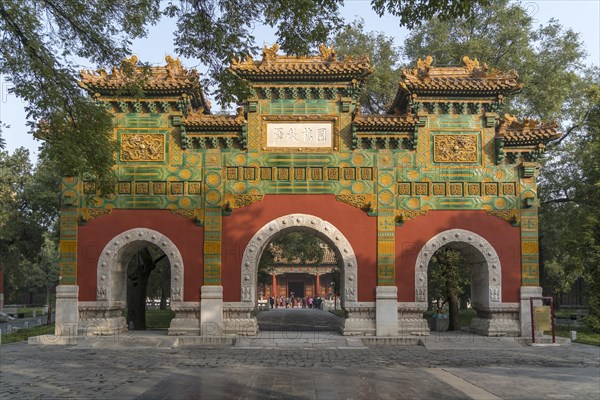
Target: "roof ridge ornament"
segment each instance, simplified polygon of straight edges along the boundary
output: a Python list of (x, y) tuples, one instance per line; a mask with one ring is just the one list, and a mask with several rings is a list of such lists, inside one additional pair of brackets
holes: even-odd
[(333, 45), (328, 47), (325, 44), (321, 43), (319, 47), (320, 54), (323, 61), (329, 62), (336, 61), (337, 55)]
[(277, 59), (277, 53), (279, 49), (279, 46), (276, 42), (273, 46), (269, 47), (265, 45), (263, 49), (262, 56), (263, 54), (263, 61), (267, 61), (268, 62), (273, 61)]
[(433, 58), (431, 55), (427, 55), (423, 61), (421, 58), (418, 58), (417, 63), (417, 67), (413, 70), (413, 74), (418, 76), (418, 77), (422, 79), (428, 77), (433, 62)]
[(463, 66), (467, 73), (474, 75), (485, 75), (489, 68), (486, 62), (481, 66), (479, 61), (477, 58), (471, 59), (466, 55), (462, 57)]

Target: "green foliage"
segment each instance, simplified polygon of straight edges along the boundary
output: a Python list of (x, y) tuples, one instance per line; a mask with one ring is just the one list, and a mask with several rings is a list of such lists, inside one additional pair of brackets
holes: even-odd
[(259, 262), (258, 271), (258, 282), (264, 284), (271, 283), (271, 274), (277, 262), (295, 262), (307, 265), (311, 264), (313, 265), (321, 263), (323, 259), (325, 243), (320, 239), (311, 233), (307, 232), (292, 232), (281, 236), (271, 242), (264, 250)]
[(435, 299), (435, 304), (438, 310), (442, 310), (444, 306), (450, 299), (451, 293), (458, 297), (469, 290), (470, 286), (470, 270), (467, 262), (459, 251), (449, 248), (442, 248), (433, 255), (430, 261), (428, 269), (428, 293), (429, 297)]
[(417, 58), (423, 58), (428, 55), (433, 56), (435, 66), (457, 66), (464, 55), (486, 62), (490, 69), (496, 68), (502, 71), (516, 70), (519, 74), (519, 81), (525, 85), (522, 94), (507, 99), (504, 111), (513, 114), (536, 117), (546, 121), (555, 120), (567, 122), (573, 117), (566, 111), (574, 111), (574, 107), (581, 95), (579, 72), (582, 68), (585, 55), (584, 47), (577, 33), (563, 27), (555, 20), (551, 20), (545, 25), (534, 30), (532, 18), (520, 4), (503, 0), (499, 0), (484, 6), (475, 6), (472, 17), (448, 21), (433, 19), (425, 24), (419, 29), (411, 32), (405, 43), (405, 53), (410, 65), (415, 65)]
[(61, 160), (58, 165), (63, 175), (81, 175), (89, 172), (102, 182), (112, 180), (111, 171), (113, 164), (113, 146), (110, 140), (111, 117), (102, 106), (94, 103), (77, 85), (78, 62), (82, 59), (92, 63), (107, 66), (115, 65), (130, 52), (128, 48), (131, 39), (146, 35), (145, 24), (157, 22), (159, 15), (159, 0), (126, 0), (116, 3), (110, 0), (98, 0), (92, 3), (79, 0), (48, 1), (15, 0), (0, 3), (0, 30), (4, 33), (0, 38), (0, 73), (7, 75), (13, 85), (12, 92), (25, 101), (31, 132), (45, 140), (49, 155), (55, 160)]
[(451, 22), (460, 17), (468, 17), (473, 15), (473, 8), (479, 5), (485, 5), (491, 2), (488, 0), (450, 0), (442, 1), (420, 0), (372, 0), (371, 3), (375, 11), (381, 16), (388, 14), (399, 17), (400, 24), (409, 28), (414, 28), (419, 26), (422, 21), (431, 19), (435, 17), (439, 19)]
[(59, 178), (53, 162), (42, 151), (38, 166), (34, 169), (29, 160), (29, 154), (27, 150), (20, 148), (11, 153), (0, 151), (0, 267), (4, 267), (6, 301), (16, 300), (18, 294), (25, 290), (30, 291), (43, 288), (48, 289), (58, 282), (57, 228), (59, 204)]
[[(587, 287), (590, 315), (585, 320), (596, 332), (600, 332), (600, 196), (600, 157), (600, 87), (592, 81), (588, 89), (584, 91), (586, 102), (586, 115), (581, 124), (581, 129), (573, 130), (571, 135), (554, 150), (551, 158), (546, 164), (540, 185), (540, 194), (542, 205), (540, 212), (540, 221), (543, 269), (543, 285), (555, 291), (570, 286), (576, 278), (583, 277)], [(564, 272), (555, 272), (560, 267)]]
[(26, 341), (30, 337), (50, 334), (51, 335), (55, 333), (55, 324), (49, 325), (42, 325), (37, 327), (22, 329), (10, 334), (2, 335), (2, 343), (3, 345), (11, 343)]
[(366, 79), (366, 87), (361, 96), (360, 102), (366, 113), (376, 114), (385, 112), (388, 106), (393, 100), (396, 93), (400, 72), (399, 62), (401, 55), (400, 49), (394, 45), (394, 39), (379, 32), (364, 32), (364, 20), (359, 20), (345, 26), (333, 39), (333, 44), (339, 58), (345, 55), (352, 56), (368, 55), (375, 72)]

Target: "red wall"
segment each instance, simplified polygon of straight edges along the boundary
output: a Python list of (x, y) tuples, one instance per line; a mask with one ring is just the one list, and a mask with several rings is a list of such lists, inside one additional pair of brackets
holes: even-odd
[(234, 210), (230, 217), (223, 217), (222, 258), (222, 276), (224, 301), (240, 301), (241, 262), (244, 250), (254, 234), (266, 224), (276, 218), (294, 213), (301, 213), (313, 215), (331, 223), (348, 239), (357, 257), (358, 281), (358, 301), (375, 301), (376, 273), (376, 217), (370, 217), (363, 211), (347, 204), (336, 200), (334, 195), (266, 195), (263, 200), (246, 207)]
[(507, 222), (489, 215), (484, 211), (430, 211), (425, 215), (408, 221), (401, 226), (396, 228), (396, 283), (398, 287), (398, 301), (405, 302), (412, 302), (415, 298), (415, 265), (417, 256), (421, 249), (431, 238), (445, 230), (454, 229), (465, 229), (478, 234), (488, 241), (495, 249), (500, 259), (502, 272), (502, 302), (518, 302), (521, 277), (520, 256), (520, 230)]
[(77, 276), (79, 288), (79, 299), (83, 301), (96, 301), (97, 262), (101, 252), (111, 239), (125, 231), (135, 228), (147, 228), (155, 230), (169, 238), (179, 250), (183, 259), (184, 267), (184, 301), (200, 301), (200, 290), (203, 280), (203, 227), (196, 226), (192, 221), (174, 214), (168, 210), (113, 210), (112, 213), (90, 221), (86, 224), (79, 227), (78, 236), (78, 267)]

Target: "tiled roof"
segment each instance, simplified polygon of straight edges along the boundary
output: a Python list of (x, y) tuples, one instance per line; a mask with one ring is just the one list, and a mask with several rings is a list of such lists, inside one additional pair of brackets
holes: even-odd
[(497, 129), (497, 135), (504, 138), (505, 144), (507, 146), (537, 145), (544, 144), (561, 137), (561, 134), (557, 132), (557, 123), (542, 123), (538, 121), (526, 119), (522, 121), (518, 121), (513, 117), (506, 115), (501, 121)]
[(222, 130), (223, 129), (238, 129), (242, 127), (245, 122), (243, 111), (241, 107), (237, 115), (210, 114), (208, 115), (203, 113), (201, 109), (190, 113), (182, 119), (182, 125), (189, 129), (194, 130), (194, 128), (214, 128)]
[(472, 60), (467, 56), (462, 58), (463, 67), (432, 67), (433, 58), (429, 56), (424, 60), (418, 59), (416, 68), (403, 70), (402, 79), (399, 84), (399, 88), (391, 110), (404, 108), (411, 95), (424, 96), (481, 96), (488, 97), (500, 95), (506, 96), (519, 91), (524, 87), (518, 82), (518, 75), (515, 71), (503, 72), (494, 69), (490, 70), (486, 64), (481, 65), (477, 59)]
[(374, 130), (382, 131), (389, 130), (411, 130), (414, 128), (416, 121), (411, 115), (390, 114), (386, 115), (367, 115), (357, 114), (353, 121), (354, 126), (363, 131)]
[(229, 70), (239, 77), (251, 81), (275, 81), (284, 79), (290, 81), (304, 81), (308, 80), (327, 81), (344, 80), (342, 81), (362, 80), (373, 71), (368, 57), (352, 58), (346, 57), (342, 60), (338, 60), (332, 47), (328, 48), (322, 44), (320, 48), (320, 56), (281, 56), (276, 54), (279, 48), (277, 44), (270, 48), (265, 47), (263, 51), (263, 59), (257, 62), (249, 55), (243, 60), (232, 60), (232, 64)]
[(137, 56), (132, 57), (124, 60), (119, 68), (113, 67), (109, 74), (103, 69), (96, 71), (82, 70), (80, 74), (81, 78), (79, 85), (90, 92), (108, 96), (115, 95), (116, 91), (125, 89), (130, 85), (139, 85), (146, 95), (160, 95), (167, 96), (172, 95), (179, 96), (184, 94), (192, 96), (196, 101), (200, 102), (199, 106), (209, 107), (201, 87), (199, 79), (199, 74), (196, 70), (183, 68), (179, 59), (174, 59), (170, 56), (165, 57), (167, 65), (159, 67), (144, 67), (138, 64)]

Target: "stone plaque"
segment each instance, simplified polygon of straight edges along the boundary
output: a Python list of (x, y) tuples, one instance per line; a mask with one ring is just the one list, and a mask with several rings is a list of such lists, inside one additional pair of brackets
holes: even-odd
[(333, 148), (333, 122), (267, 122), (267, 147), (272, 148)]

